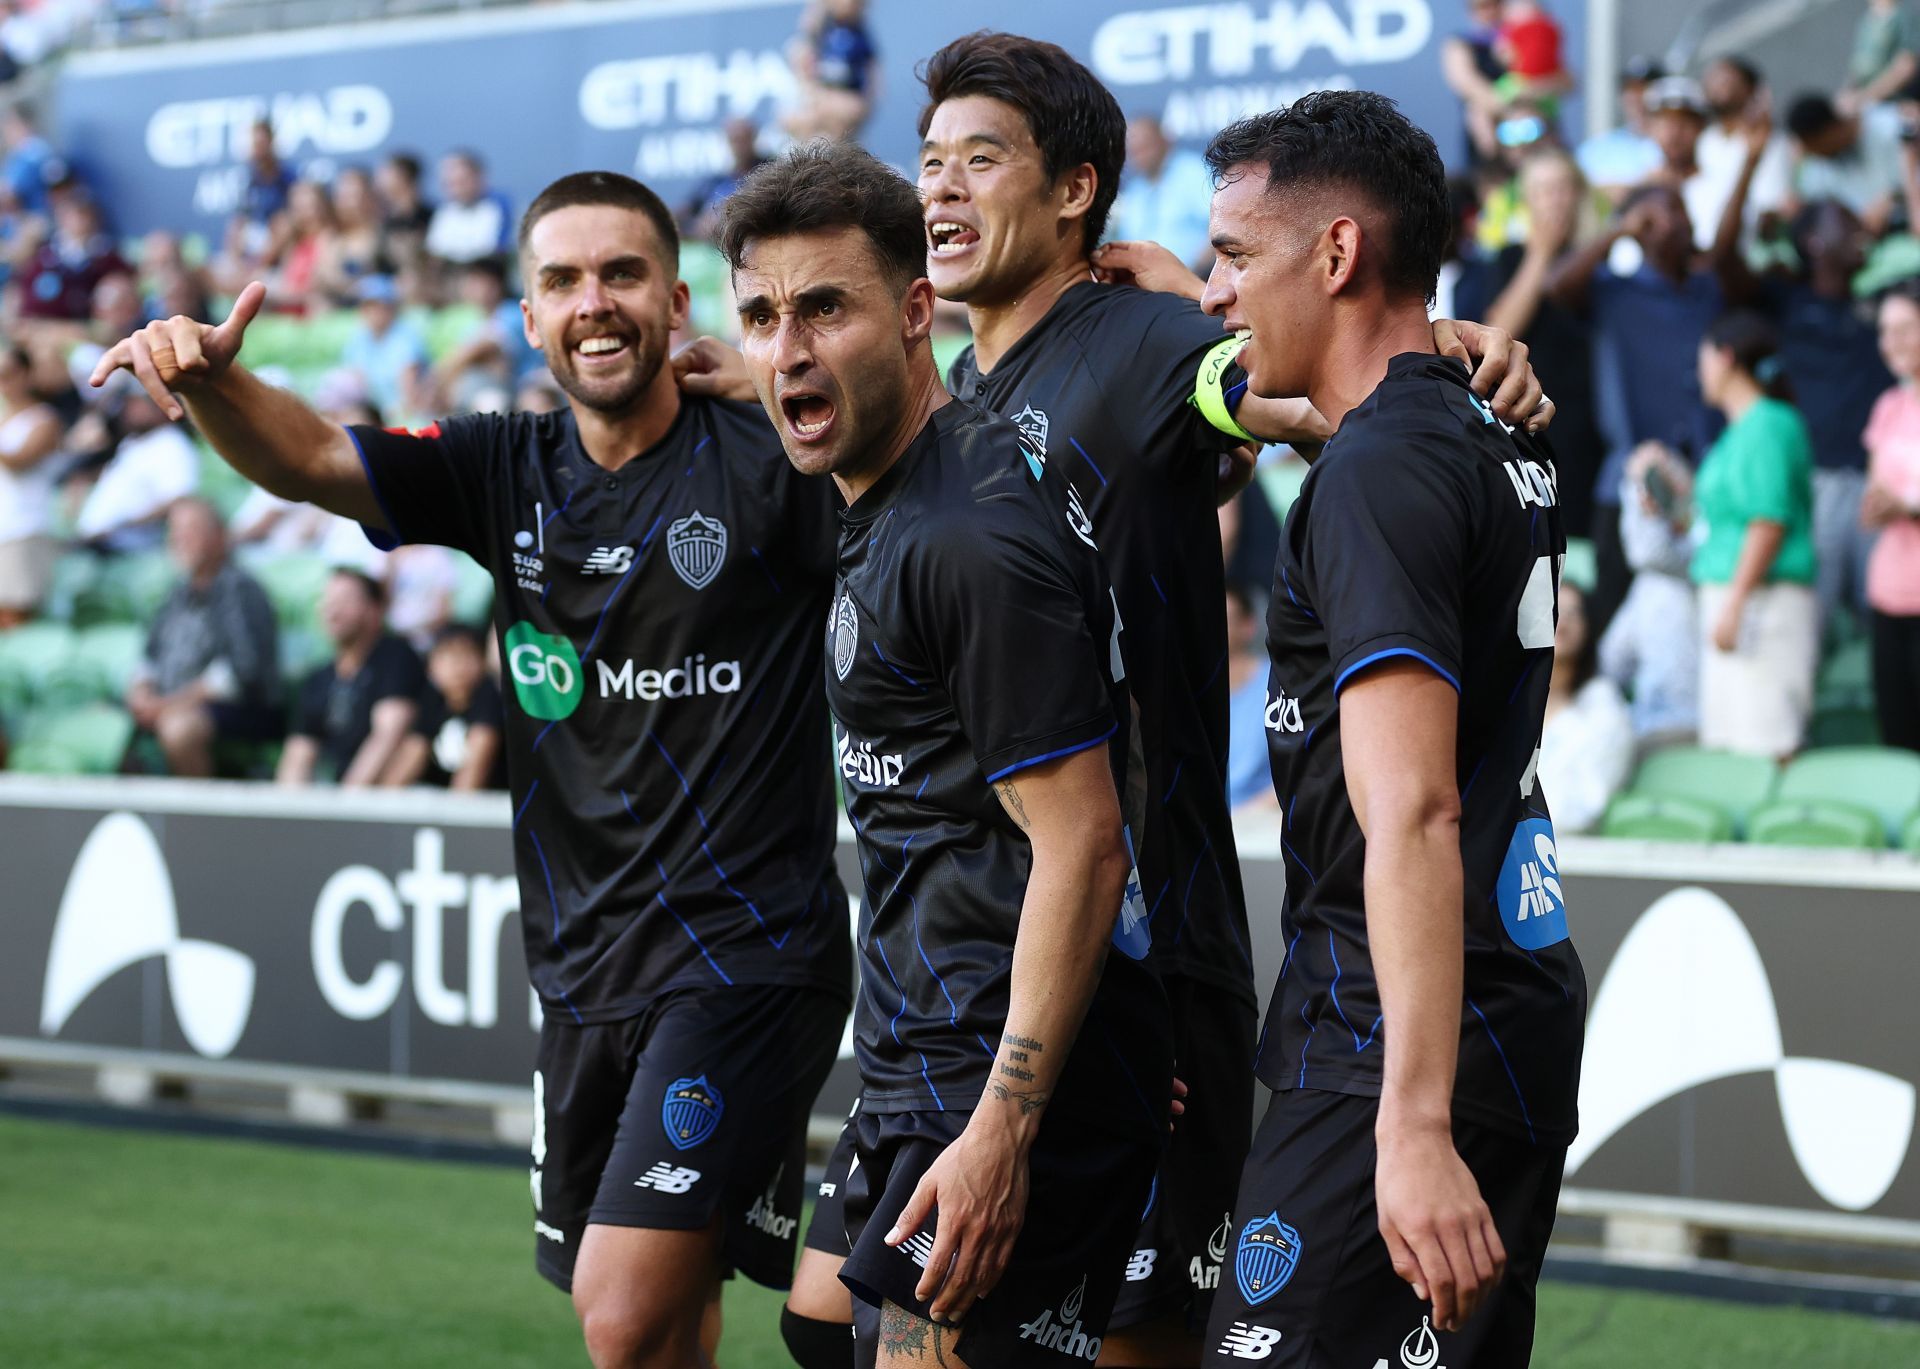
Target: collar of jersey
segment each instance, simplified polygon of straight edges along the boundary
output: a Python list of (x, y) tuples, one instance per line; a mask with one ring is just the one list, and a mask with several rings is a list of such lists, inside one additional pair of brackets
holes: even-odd
[(863, 525), (871, 522), (887, 510), (912, 472), (933, 449), (949, 427), (967, 413), (975, 412), (967, 402), (955, 400), (936, 410), (898, 459), (858, 500), (839, 512), (841, 520), (850, 525)]

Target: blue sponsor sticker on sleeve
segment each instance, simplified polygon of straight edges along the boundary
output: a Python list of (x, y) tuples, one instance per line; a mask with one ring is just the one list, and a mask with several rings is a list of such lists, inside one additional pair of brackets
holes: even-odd
[(1512, 942), (1525, 949), (1537, 951), (1566, 940), (1570, 936), (1558, 866), (1554, 832), (1550, 819), (1528, 818), (1517, 825), (1499, 877), (1497, 893), (1502, 923)]

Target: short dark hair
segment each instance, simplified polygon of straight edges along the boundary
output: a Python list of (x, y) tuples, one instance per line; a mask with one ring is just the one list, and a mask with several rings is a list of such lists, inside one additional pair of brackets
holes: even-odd
[(443, 646), (457, 644), (467, 646), (479, 654), (485, 655), (485, 639), (479, 630), (465, 623), (447, 623), (434, 634), (429, 650), (437, 650)]
[(478, 152), (471, 148), (462, 146), (451, 149), (444, 156), (464, 162), (477, 173), (483, 173), (487, 170), (485, 160)]
[(542, 218), (561, 209), (584, 206), (607, 206), (639, 212), (651, 222), (669, 258), (665, 264), (677, 271), (680, 252), (680, 236), (671, 211), (654, 191), (635, 179), (613, 171), (585, 171), (564, 176), (546, 186), (529, 205), (520, 222), (517, 240), (518, 250), (526, 252), (532, 230)]
[(1733, 54), (1723, 54), (1713, 59), (1712, 64), (1723, 65), (1736, 73), (1750, 89), (1758, 89), (1763, 83), (1763, 73), (1753, 62), (1742, 56)]
[(1741, 309), (1725, 312), (1705, 331), (1704, 340), (1711, 347), (1728, 352), (1734, 364), (1753, 378), (1770, 397), (1792, 403), (1793, 393), (1779, 358), (1780, 335), (1774, 324), (1757, 311)]
[(919, 73), (929, 99), (919, 118), (918, 131), (924, 138), (936, 108), (948, 100), (977, 96), (995, 99), (1020, 111), (1042, 156), (1044, 172), (1051, 181), (1081, 164), (1092, 164), (1097, 179), (1093, 201), (1083, 221), (1083, 248), (1091, 252), (1103, 235), (1118, 188), (1125, 157), (1126, 120), (1114, 95), (1087, 67), (1054, 43), (1003, 33), (982, 30), (950, 42), (926, 61)]
[(1624, 217), (1641, 204), (1657, 199), (1678, 203), (1684, 208), (1686, 202), (1678, 187), (1663, 183), (1646, 183), (1633, 188), (1623, 198), (1618, 207), (1617, 216)]
[(815, 141), (798, 146), (749, 173), (726, 203), (719, 247), (732, 269), (745, 267), (745, 255), (756, 241), (800, 233), (855, 227), (864, 231), (889, 282), (900, 292), (926, 272), (926, 240), (918, 190), (900, 174), (854, 143)]
[(1841, 116), (1830, 98), (1821, 93), (1812, 92), (1799, 95), (1788, 108), (1786, 123), (1792, 136), (1803, 143), (1819, 136), (1841, 122)]
[(395, 151), (386, 158), (387, 163), (397, 169), (411, 182), (417, 184), (422, 176), (422, 164), (418, 155), (410, 151)]
[(372, 603), (384, 609), (387, 603), (387, 591), (382, 583), (364, 571), (348, 565), (341, 565), (333, 567), (332, 574), (335, 578), (344, 578), (354, 583)]
[(1220, 131), (1209, 144), (1205, 157), (1219, 184), (1233, 167), (1257, 163), (1269, 172), (1269, 193), (1337, 186), (1358, 193), (1386, 217), (1387, 248), (1382, 254), (1381, 276), (1389, 290), (1432, 300), (1453, 227), (1445, 168), (1433, 138), (1401, 114), (1393, 100), (1365, 90), (1329, 90), (1307, 94), (1286, 108), (1244, 118)]

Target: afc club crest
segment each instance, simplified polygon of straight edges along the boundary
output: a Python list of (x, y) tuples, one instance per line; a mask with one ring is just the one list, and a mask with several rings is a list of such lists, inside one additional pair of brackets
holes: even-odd
[(723, 1116), (724, 1102), (719, 1091), (703, 1075), (696, 1078), (682, 1078), (674, 1081), (667, 1087), (662, 1106), (662, 1123), (667, 1139), (677, 1149), (685, 1151), (699, 1146), (713, 1134)]
[(1044, 463), (1048, 450), (1048, 439), (1050, 424), (1049, 416), (1043, 411), (1036, 410), (1029, 403), (1012, 419), (1040, 458)]
[(832, 626), (832, 643), (834, 667), (837, 678), (844, 681), (853, 665), (858, 639), (858, 624), (857, 611), (849, 595), (842, 594), (836, 605)]
[(728, 532), (720, 520), (704, 517), (698, 510), (670, 524), (666, 536), (667, 553), (673, 569), (688, 586), (695, 590), (701, 590), (714, 579), (725, 561), (728, 545)]
[(1258, 1306), (1274, 1296), (1287, 1284), (1295, 1271), (1301, 1250), (1301, 1239), (1297, 1230), (1282, 1222), (1275, 1212), (1247, 1224), (1239, 1238), (1235, 1266), (1236, 1282), (1249, 1306)]

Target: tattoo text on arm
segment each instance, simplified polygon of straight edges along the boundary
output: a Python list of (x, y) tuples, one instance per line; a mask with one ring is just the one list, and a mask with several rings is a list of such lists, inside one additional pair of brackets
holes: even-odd
[(994, 787), (999, 796), (1003, 806), (1022, 831), (1030, 831), (1031, 825), (1022, 801), (1012, 780), (1003, 780), (996, 783)]

